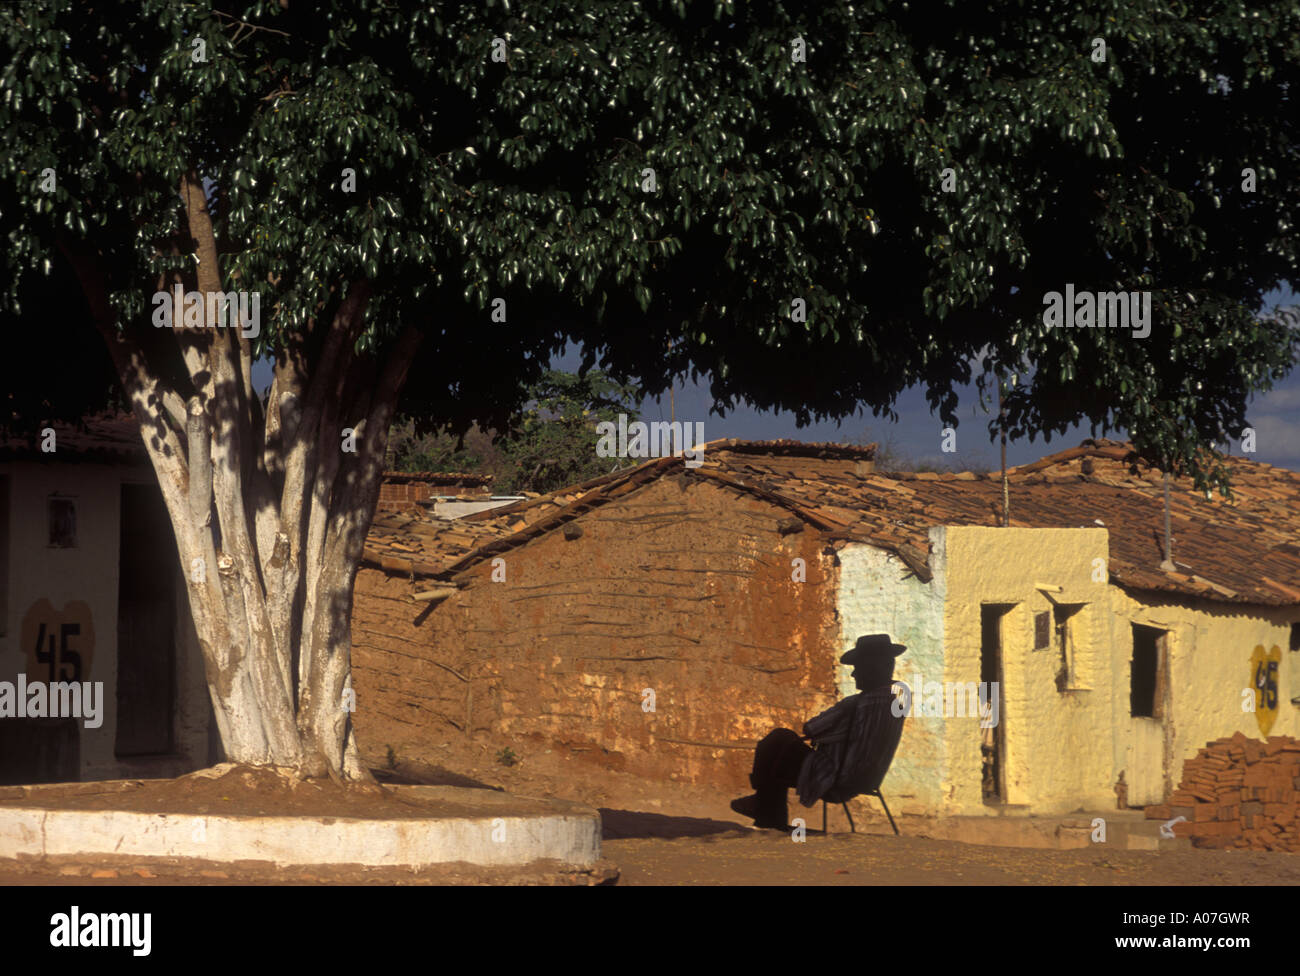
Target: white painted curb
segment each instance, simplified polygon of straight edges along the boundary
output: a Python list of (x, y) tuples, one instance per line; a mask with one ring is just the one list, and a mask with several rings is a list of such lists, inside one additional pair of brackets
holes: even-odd
[[(217, 861), (271, 861), (278, 866), (334, 864), (423, 868), (457, 862), (488, 866), (521, 865), (546, 858), (577, 866), (590, 866), (600, 858), (600, 817), (596, 810), (557, 801), (526, 800), (527, 806), (548, 805), (556, 812), (509, 816), (512, 796), (488, 791), (450, 788), (407, 787), (412, 790), (436, 790), (443, 795), (454, 790), (458, 801), (486, 807), (483, 816), (380, 820), (311, 817), (156, 814), (121, 811), (53, 810), (13, 804), (0, 806), (0, 857), (115, 854), (139, 857), (186, 857)], [(491, 807), (503, 808), (500, 816), (492, 816)]]

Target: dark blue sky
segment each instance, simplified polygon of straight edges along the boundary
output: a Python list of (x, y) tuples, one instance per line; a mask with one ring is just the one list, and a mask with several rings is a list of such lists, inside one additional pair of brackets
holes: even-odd
[[(711, 414), (712, 402), (706, 384), (683, 382), (676, 387), (676, 419), (703, 423), (705, 440), (729, 437), (759, 440), (787, 438), (809, 441), (856, 442), (878, 441), (913, 462), (937, 462), (962, 468), (974, 466), (996, 469), (1000, 462), (998, 445), (990, 440), (987, 428), (989, 416), (980, 411), (978, 393), (973, 383), (960, 391), (956, 452), (944, 455), (940, 450), (942, 423), (931, 413), (921, 388), (905, 390), (895, 407), (900, 419), (895, 423), (863, 413), (837, 423), (827, 421), (798, 429), (792, 414), (759, 410), (743, 406), (722, 417)], [(1300, 471), (1300, 369), (1272, 391), (1251, 404), (1248, 416), (1257, 433), (1254, 459)], [(1040, 436), (1031, 442), (1028, 438), (1008, 442), (1008, 465), (1022, 464), (1077, 444), (1091, 432), (1084, 426), (1047, 442)], [(647, 420), (669, 420), (669, 400), (666, 396), (642, 402), (641, 417)], [(551, 362), (554, 368), (576, 370), (581, 360), (580, 350), (572, 347)], [(1296, 294), (1282, 290), (1267, 296), (1266, 306), (1296, 303)], [(255, 385), (262, 390), (270, 383), (270, 363), (259, 363), (255, 371)], [(1126, 432), (1109, 432), (1108, 437), (1124, 439)], [(1147, 341), (1155, 341), (1158, 334), (1155, 329)], [(1241, 453), (1235, 443), (1232, 453)]]
[[(762, 440), (788, 438), (811, 441), (890, 443), (895, 452), (915, 462), (938, 462), (960, 467), (979, 466), (996, 469), (1000, 463), (1000, 447), (988, 437), (989, 415), (980, 410), (978, 392), (973, 383), (959, 391), (960, 402), (955, 454), (943, 454), (940, 449), (942, 423), (931, 413), (922, 388), (907, 389), (896, 404), (897, 424), (865, 412), (839, 422), (824, 422), (797, 429), (793, 414), (744, 408), (731, 411), (725, 418), (710, 414), (712, 400), (705, 384), (687, 382), (676, 387), (676, 419), (704, 423), (705, 441), (725, 437)], [(1276, 388), (1250, 405), (1248, 416), (1256, 431), (1256, 460), (1300, 470), (1300, 369)], [(1076, 445), (1091, 433), (1085, 425), (1045, 443), (1043, 437), (1008, 442), (1008, 465), (1022, 464)], [(642, 413), (644, 420), (669, 420), (670, 413), (668, 396), (643, 402)], [(581, 356), (572, 348), (552, 362), (556, 368), (576, 370)], [(1280, 290), (1266, 297), (1266, 307), (1297, 302), (1296, 295)], [(1123, 440), (1126, 432), (1110, 432), (1105, 436)], [(1145, 341), (1156, 341), (1155, 328)], [(1235, 442), (1231, 453), (1242, 453)]]

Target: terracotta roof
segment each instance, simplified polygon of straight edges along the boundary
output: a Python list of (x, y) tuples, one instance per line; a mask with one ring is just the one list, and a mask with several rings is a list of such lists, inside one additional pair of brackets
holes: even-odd
[[(450, 521), (406, 514), (377, 517), (367, 542), (364, 560), (394, 572), (449, 577), (669, 473), (704, 478), (771, 501), (835, 539), (868, 542), (897, 554), (920, 579), (930, 579), (928, 529), (936, 525), (999, 525), (1002, 493), (999, 473), (876, 473), (870, 460), (872, 448), (729, 440), (706, 444), (701, 467), (685, 470), (682, 457), (654, 459), (551, 494)], [(1188, 480), (1177, 478), (1170, 492), (1175, 572), (1163, 572), (1163, 486), (1161, 473), (1137, 459), (1128, 445), (1099, 439), (1007, 472), (1013, 527), (1106, 527), (1110, 532), (1111, 577), (1118, 585), (1227, 602), (1274, 605), (1300, 605), (1300, 473), (1238, 458), (1228, 458), (1236, 499), (1231, 503), (1193, 491)]]
[(1238, 456), (1225, 456), (1233, 498), (1228, 501), (1216, 492), (1208, 498), (1193, 488), (1188, 478), (1174, 478), (1170, 484), (1170, 513), (1175, 574), (1158, 569), (1163, 557), (1163, 471), (1139, 457), (1130, 444), (1098, 438), (1010, 471), (1009, 475), (1033, 484), (1035, 476), (1086, 483), (1091, 493), (1110, 489), (1124, 492), (1131, 500), (1108, 520), (1105, 514), (1096, 515), (1111, 527), (1124, 526), (1110, 537), (1112, 571), (1118, 570), (1120, 581), (1137, 588), (1206, 594), (1220, 588), (1226, 591), (1214, 598), (1240, 603), (1300, 604), (1300, 473)]
[(148, 461), (136, 419), (131, 414), (101, 414), (86, 418), (79, 424), (54, 422), (47, 425), (55, 431), (55, 452), (47, 453), (41, 450), (42, 437), (39, 433), (29, 436), (10, 436), (0, 433), (0, 460), (93, 461), (111, 463)]

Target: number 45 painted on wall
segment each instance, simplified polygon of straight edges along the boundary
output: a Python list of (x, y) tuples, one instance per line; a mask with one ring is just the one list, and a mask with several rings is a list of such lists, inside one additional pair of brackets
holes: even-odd
[(90, 608), (84, 601), (76, 600), (68, 602), (61, 613), (46, 598), (34, 602), (24, 616), (21, 631), (22, 646), (27, 656), (26, 672), (31, 680), (45, 680), (49, 682), (90, 680), (95, 636)]
[(1255, 711), (1258, 725), (1262, 736), (1267, 736), (1278, 714), (1278, 675), (1281, 659), (1280, 647), (1275, 645), (1266, 653), (1262, 645), (1257, 645), (1252, 653), (1251, 660), (1252, 685), (1255, 691)]
[[(70, 681), (77, 682), (81, 680), (82, 668), (79, 654), (69, 646), (69, 638), (80, 635), (80, 625), (76, 623), (63, 623), (59, 625), (59, 636), (56, 654), (56, 639), (54, 633), (48, 634), (48, 650), (42, 650), (46, 639), (46, 623), (40, 622), (35, 654), (38, 662), (48, 664), (48, 681), (52, 684), (58, 681)], [(72, 673), (67, 673), (70, 666)]]

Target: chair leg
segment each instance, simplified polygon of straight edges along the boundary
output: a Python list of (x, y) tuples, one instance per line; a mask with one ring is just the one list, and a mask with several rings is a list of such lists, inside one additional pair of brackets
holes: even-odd
[(889, 810), (882, 793), (878, 789), (874, 794), (880, 800), (896, 836), (899, 835), (899, 831)]
[(827, 832), (827, 805), (825, 800), (823, 800), (823, 823), (822, 832), (824, 836)]
[(849, 821), (851, 829), (851, 832), (855, 833), (856, 831), (855, 825), (849, 808), (847, 802), (842, 804), (845, 813)]

